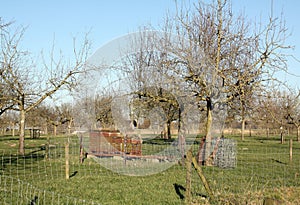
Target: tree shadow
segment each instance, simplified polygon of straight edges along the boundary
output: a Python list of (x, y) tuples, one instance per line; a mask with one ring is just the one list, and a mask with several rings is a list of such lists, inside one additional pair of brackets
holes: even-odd
[[(175, 183), (176, 184), (173, 184), (176, 194), (178, 195), (181, 200), (183, 200), (185, 198), (184, 193), (186, 192), (186, 188), (179, 184)], [(195, 196), (201, 197), (203, 198), (207, 198), (207, 195), (202, 194), (198, 193), (191, 193)]]
[(273, 161), (280, 164), (287, 165), (287, 163), (274, 159), (270, 159)]
[(77, 176), (75, 175), (79, 172), (78, 171), (74, 171), (69, 177), (70, 178), (75, 177), (73, 176)]
[[(15, 135), (17, 136), (7, 135), (1, 135), (0, 138), (0, 142), (5, 141), (19, 141), (19, 136)], [(38, 137), (40, 138), (33, 138), (29, 136), (26, 135), (25, 138), (25, 140), (35, 140), (39, 141), (39, 140), (41, 141), (45, 140), (45, 137), (43, 136)]]
[(183, 187), (183, 186), (176, 183), (174, 184), (173, 185), (176, 193), (180, 198), (181, 199), (183, 200), (185, 197), (183, 193), (181, 193), (186, 191), (185, 187)]
[(33, 196), (35, 197), (30, 201), (30, 205), (34, 205), (38, 204), (38, 197), (37, 196)]
[(143, 142), (143, 144), (147, 144), (158, 145), (168, 145), (174, 142), (176, 140), (173, 138), (169, 139), (165, 139), (158, 137), (154, 137), (156, 138), (145, 139)]
[(19, 137), (13, 137), (10, 135), (5, 136), (7, 135), (3, 136), (1, 136), (0, 139), (0, 141), (18, 141), (19, 139)]
[(31, 152), (24, 155), (13, 154), (11, 153), (6, 153), (1, 156), (0, 163), (2, 166), (2, 170), (6, 168), (8, 166), (6, 165), (11, 165), (16, 166), (22, 164), (22, 165), (27, 163), (27, 162), (31, 164), (33, 161), (36, 162), (44, 159), (44, 153), (40, 153), (41, 150), (35, 150)]

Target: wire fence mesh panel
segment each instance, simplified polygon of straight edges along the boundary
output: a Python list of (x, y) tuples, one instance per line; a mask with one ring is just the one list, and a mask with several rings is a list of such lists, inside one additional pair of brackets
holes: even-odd
[[(101, 156), (85, 153), (83, 161), (80, 155), (80, 139), (76, 136), (66, 136), (52, 137), (49, 144), (42, 136), (38, 139), (26, 139), (27, 144), (25, 156), (18, 155), (17, 148), (10, 146), (13, 142), (1, 137), (0, 162), (0, 198), (1, 204), (116, 204), (180, 204), (184, 203), (186, 180), (185, 158), (180, 151), (177, 142), (163, 139), (156, 139), (142, 144), (142, 154), (138, 156), (127, 154), (120, 154), (112, 156)], [(218, 201), (216, 204), (231, 203), (243, 204), (248, 203), (261, 203), (265, 195), (279, 198), (283, 201), (292, 204), (298, 203), (298, 196), (293, 198), (292, 193), (299, 193), (300, 181), (300, 143), (294, 142), (293, 147), (293, 156), (291, 161), (289, 154), (289, 143), (281, 144), (277, 138), (263, 138), (253, 137), (242, 141), (235, 137), (221, 139), (215, 144), (214, 161), (214, 166), (202, 166), (202, 170)], [(192, 171), (192, 195), (195, 203), (207, 203), (208, 197), (203, 185), (196, 172)], [(196, 158), (202, 141), (198, 138), (193, 142), (187, 142), (186, 149), (192, 149)], [(65, 143), (69, 143), (68, 163), (66, 163)], [(69, 179), (66, 179), (66, 169), (67, 165), (69, 169)], [(286, 195), (284, 190), (289, 190)], [(44, 148), (49, 145), (49, 149)]]

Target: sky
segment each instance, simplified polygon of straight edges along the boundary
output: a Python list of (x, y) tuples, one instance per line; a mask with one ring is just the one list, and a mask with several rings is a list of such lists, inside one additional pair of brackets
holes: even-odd
[[(0, 10), (0, 16), (3, 21), (15, 21), (15, 26), (21, 25), (26, 27), (24, 38), (22, 42), (22, 47), (29, 51), (34, 55), (38, 56), (42, 50), (45, 52), (50, 51), (53, 44), (63, 52), (67, 53), (72, 51), (73, 45), (72, 38), (75, 37), (79, 40), (83, 38), (85, 33), (89, 32), (89, 38), (92, 42), (91, 55), (102, 46), (114, 39), (132, 32), (138, 31), (141, 26), (150, 24), (157, 25), (162, 22), (167, 12), (174, 13), (176, 9), (175, 0), (88, 0), (84, 1), (80, 0), (47, 0), (43, 1), (39, 0), (2, 0)], [(271, 5), (273, 5), (273, 12), (274, 16), (278, 16), (283, 12), (288, 28), (292, 32), (292, 36), (288, 40), (288, 44), (296, 47), (292, 52), (295, 57), (300, 59), (300, 11), (300, 0), (272, 0), (256, 0), (232, 0), (233, 12), (235, 14), (242, 12), (247, 16), (249, 20), (266, 20), (271, 11)], [(300, 88), (300, 62), (290, 59), (288, 60), (289, 71), (299, 77), (292, 76), (288, 74), (282, 74), (281, 78)], [(196, 2), (196, 0), (186, 0), (185, 3), (191, 3)], [(212, 2), (208, 0), (203, 0), (206, 2)], [(180, 2), (185, 0), (176, 0)]]

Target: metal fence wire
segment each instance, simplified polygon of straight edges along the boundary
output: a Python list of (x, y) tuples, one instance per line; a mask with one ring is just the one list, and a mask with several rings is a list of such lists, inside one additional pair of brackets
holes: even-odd
[[(166, 200), (173, 204), (182, 204), (184, 196), (179, 194), (176, 188), (185, 186), (186, 171), (184, 161), (178, 147), (178, 143), (166, 140), (143, 141), (142, 148), (142, 158), (132, 157), (127, 155), (111, 156), (94, 156), (87, 153), (81, 161), (80, 140), (77, 136), (52, 138), (47, 146), (42, 139), (33, 139), (33, 144), (42, 143), (38, 146), (27, 145), (26, 156), (19, 156), (12, 147), (12, 141), (7, 141), (0, 151), (0, 198), (1, 204), (104, 204), (116, 204), (120, 203), (133, 204), (141, 203), (142, 198), (147, 196), (158, 197), (160, 201)], [(300, 145), (295, 141), (292, 162), (289, 156), (289, 147), (288, 143), (281, 145), (279, 140), (275, 141), (268, 138), (258, 138), (239, 142), (237, 139), (223, 138), (219, 139), (215, 138), (212, 142), (211, 151), (214, 155), (214, 166), (210, 167), (203, 166), (203, 171), (212, 189), (218, 195), (230, 196), (234, 195), (245, 196), (250, 192), (257, 193), (261, 191), (285, 187), (300, 187), (299, 177), (300, 169)], [(193, 193), (206, 193), (197, 175), (193, 171)], [(193, 142), (188, 142), (187, 146), (193, 150), (194, 156), (198, 155), (202, 140), (197, 140)], [(68, 158), (69, 174), (70, 180), (66, 179), (66, 152), (65, 145), (69, 143)], [(157, 152), (161, 154), (158, 158), (145, 157)], [(176, 160), (167, 158), (171, 155), (176, 156)], [(139, 192), (144, 194), (140, 197), (134, 198)], [(4, 143), (3, 139), (0, 143)]]

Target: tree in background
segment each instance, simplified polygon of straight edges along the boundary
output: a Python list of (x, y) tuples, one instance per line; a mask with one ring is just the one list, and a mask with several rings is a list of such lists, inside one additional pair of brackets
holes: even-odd
[[(14, 91), (10, 89), (10, 88), (7, 84), (3, 78), (0, 78), (0, 91), (1, 89), (0, 98), (0, 116), (5, 112), (13, 108), (15, 104), (14, 103), (11, 99), (13, 98), (14, 92)], [(1, 18), (0, 19), (0, 35), (7, 35), (9, 26), (13, 23), (8, 23), (3, 22)], [(1, 64), (0, 69), (0, 73), (4, 72), (4, 58), (2, 57), (0, 62)], [(0, 45), (1, 43), (1, 48), (4, 47), (3, 44), (6, 43), (1, 40)], [(5, 52), (5, 49), (1, 49), (1, 56), (5, 55), (2, 53)]]
[(110, 95), (103, 95), (97, 94), (95, 98), (95, 103), (96, 121), (100, 123), (100, 127), (103, 129), (112, 129), (114, 126), (114, 120), (112, 114), (112, 105), (113, 97)]
[(148, 87), (141, 90), (134, 92), (136, 97), (133, 98), (131, 106), (135, 114), (134, 118), (139, 118), (141, 117), (145, 119), (150, 119), (150, 123), (155, 121), (153, 116), (149, 115), (151, 112), (151, 110), (160, 109), (160, 112), (154, 112), (161, 116), (154, 116), (162, 120), (164, 125), (166, 125), (166, 129), (163, 128), (163, 137), (167, 139), (171, 139), (171, 125), (172, 121), (178, 121), (180, 117), (180, 107), (178, 102), (175, 96), (171, 92), (160, 87)]
[(285, 130), (289, 131), (291, 125), (296, 128), (296, 133), (297, 141), (299, 141), (300, 129), (300, 118), (299, 114), (300, 102), (299, 98), (300, 94), (299, 95), (299, 90), (297, 91), (287, 88), (280, 84), (279, 87), (275, 86), (274, 88), (269, 90), (262, 95), (260, 97), (256, 112), (256, 119), (260, 121), (260, 125), (265, 127), (267, 130), (267, 136), (269, 136), (269, 128), (279, 131), (282, 135)]
[(68, 103), (62, 103), (64, 104), (53, 106), (55, 107), (49, 106), (51, 105), (45, 106), (45, 105), (39, 108), (38, 111), (39, 116), (43, 118), (46, 123), (47, 131), (48, 129), (48, 125), (50, 125), (53, 129), (53, 135), (56, 136), (58, 131), (58, 126), (62, 126), (65, 125), (67, 126), (63, 127), (64, 131), (62, 132), (69, 134), (71, 134), (71, 129), (73, 124), (74, 114), (73, 110), (73, 106)]
[(1, 39), (1, 54), (0, 58), (1, 64), (1, 70), (0, 77), (5, 86), (13, 92), (10, 100), (16, 106), (13, 108), (19, 112), (19, 124), (20, 128), (19, 139), (19, 154), (24, 155), (25, 153), (24, 147), (25, 127), (26, 114), (40, 104), (46, 99), (58, 91), (65, 89), (73, 89), (78, 83), (77, 79), (78, 75), (87, 71), (87, 67), (85, 65), (85, 61), (87, 57), (90, 46), (90, 44), (86, 37), (85, 38), (80, 48), (76, 48), (76, 42), (73, 38), (74, 48), (74, 59), (67, 63), (62, 55), (55, 57), (55, 50), (53, 47), (48, 61), (44, 60), (43, 65), (35, 65), (32, 60), (29, 52), (20, 49), (20, 43), (25, 32), (24, 27), (7, 32), (2, 32)]
[(297, 132), (297, 141), (300, 142), (300, 90), (296, 91), (290, 90), (288, 92), (284, 93), (283, 94), (283, 98), (285, 102), (285, 107), (284, 105), (285, 112), (284, 110), (285, 116), (285, 118), (289, 124), (293, 125), (296, 128)]
[[(163, 61), (164, 54), (158, 50), (156, 50), (155, 33), (147, 32), (140, 32), (139, 35), (131, 39), (133, 45), (139, 44), (139, 49), (133, 53), (126, 54), (126, 56), (122, 59), (121, 64), (117, 68), (120, 72), (123, 78), (126, 77), (125, 83), (128, 83), (129, 91), (128, 91), (131, 96), (130, 105), (130, 120), (134, 123), (136, 128), (147, 127), (152, 123), (158, 125), (161, 130), (162, 128), (162, 134), (166, 139), (171, 139), (171, 122), (179, 119), (179, 105), (175, 96), (176, 91), (174, 89), (176, 81), (172, 81), (171, 77), (167, 79), (163, 72), (169, 71), (164, 68), (166, 65)], [(155, 113), (155, 117), (151, 115)]]

